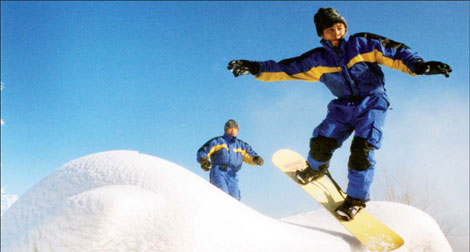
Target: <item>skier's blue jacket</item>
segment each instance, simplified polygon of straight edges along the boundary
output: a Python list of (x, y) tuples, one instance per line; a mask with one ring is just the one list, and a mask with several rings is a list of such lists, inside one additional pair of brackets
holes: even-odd
[(370, 95), (384, 93), (384, 75), (378, 64), (384, 65), (393, 69), (397, 69), (411, 75), (416, 75), (414, 72), (414, 66), (417, 61), (421, 59), (420, 55), (410, 50), (410, 48), (403, 44), (371, 33), (359, 33), (351, 36), (347, 32), (337, 48), (333, 48), (329, 41), (321, 40), (323, 46), (309, 51), (298, 57), (287, 59), (277, 62), (271, 60), (258, 62), (260, 65), (259, 71), (254, 77), (259, 80), (266, 81), (300, 80), (307, 81), (322, 81), (336, 97), (347, 100), (353, 100), (363, 98)]
[(212, 168), (221, 168), (225, 169), (230, 168), (230, 170), (234, 172), (238, 172), (241, 168), (243, 161), (251, 165), (257, 164), (253, 162), (253, 157), (258, 156), (256, 152), (252, 150), (251, 146), (245, 142), (226, 133), (222, 136), (216, 137), (208, 141), (198, 150), (197, 155), (197, 160), (199, 163), (202, 158), (210, 158), (212, 164)]

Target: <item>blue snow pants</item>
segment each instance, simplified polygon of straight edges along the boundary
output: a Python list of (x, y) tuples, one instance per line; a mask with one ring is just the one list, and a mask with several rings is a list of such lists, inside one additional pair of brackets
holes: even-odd
[(238, 185), (237, 173), (231, 170), (230, 166), (225, 168), (223, 166), (215, 165), (210, 172), (210, 183), (214, 185), (230, 195), (239, 201), (241, 199), (240, 192)]
[(310, 152), (307, 159), (310, 165), (314, 170), (318, 170), (320, 166), (324, 166), (328, 167), (330, 159), (335, 149), (339, 148), (346, 139), (354, 132), (354, 136), (351, 146), (351, 152), (348, 165), (348, 177), (349, 181), (346, 193), (351, 197), (363, 200), (367, 200), (369, 197), (370, 186), (373, 180), (375, 165), (374, 150), (379, 149), (381, 144), (384, 123), (389, 104), (386, 93), (369, 96), (360, 101), (353, 102), (341, 99), (332, 100), (328, 105), (328, 112), (326, 118), (314, 129), (312, 138), (310, 144)]

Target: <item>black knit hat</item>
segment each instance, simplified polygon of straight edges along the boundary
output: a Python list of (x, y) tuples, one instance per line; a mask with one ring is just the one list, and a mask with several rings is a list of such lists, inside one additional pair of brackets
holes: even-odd
[(225, 131), (230, 128), (237, 128), (238, 130), (239, 126), (238, 128), (238, 124), (235, 120), (231, 119), (229, 120), (225, 123), (224, 130)]
[(320, 8), (316, 14), (314, 16), (314, 21), (316, 28), (318, 36), (322, 36), (324, 28), (325, 29), (331, 27), (336, 23), (343, 23), (347, 28), (347, 24), (345, 18), (340, 15), (338, 11), (332, 8)]

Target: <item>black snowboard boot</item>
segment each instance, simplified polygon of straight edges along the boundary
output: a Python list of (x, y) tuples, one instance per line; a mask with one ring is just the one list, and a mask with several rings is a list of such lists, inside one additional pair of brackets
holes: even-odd
[(335, 211), (335, 216), (340, 219), (345, 221), (349, 221), (353, 220), (355, 216), (361, 209), (366, 207), (365, 201), (363, 200), (355, 199), (351, 197), (348, 195), (344, 201)]
[(311, 182), (320, 178), (325, 174), (326, 170), (327, 169), (321, 169), (321, 168), (317, 171), (312, 169), (308, 163), (307, 161), (307, 166), (305, 169), (301, 170), (297, 170), (295, 174), (295, 178), (298, 184), (305, 185)]

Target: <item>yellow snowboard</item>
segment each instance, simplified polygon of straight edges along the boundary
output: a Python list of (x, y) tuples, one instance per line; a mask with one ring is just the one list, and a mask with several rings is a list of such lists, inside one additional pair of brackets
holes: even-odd
[[(362, 209), (354, 218), (352, 221), (345, 221), (337, 219), (340, 223), (368, 249), (372, 251), (391, 251), (396, 249), (403, 245), (404, 241), (399, 235), (366, 211), (366, 209)], [(297, 184), (316, 200), (334, 216), (334, 211), (344, 200), (346, 196), (343, 192), (338, 190), (327, 176), (323, 177), (311, 183), (304, 185)], [(283, 149), (276, 152), (272, 157), (272, 163), (283, 172), (294, 180), (295, 171), (306, 168), (306, 160), (299, 153), (287, 149)]]

